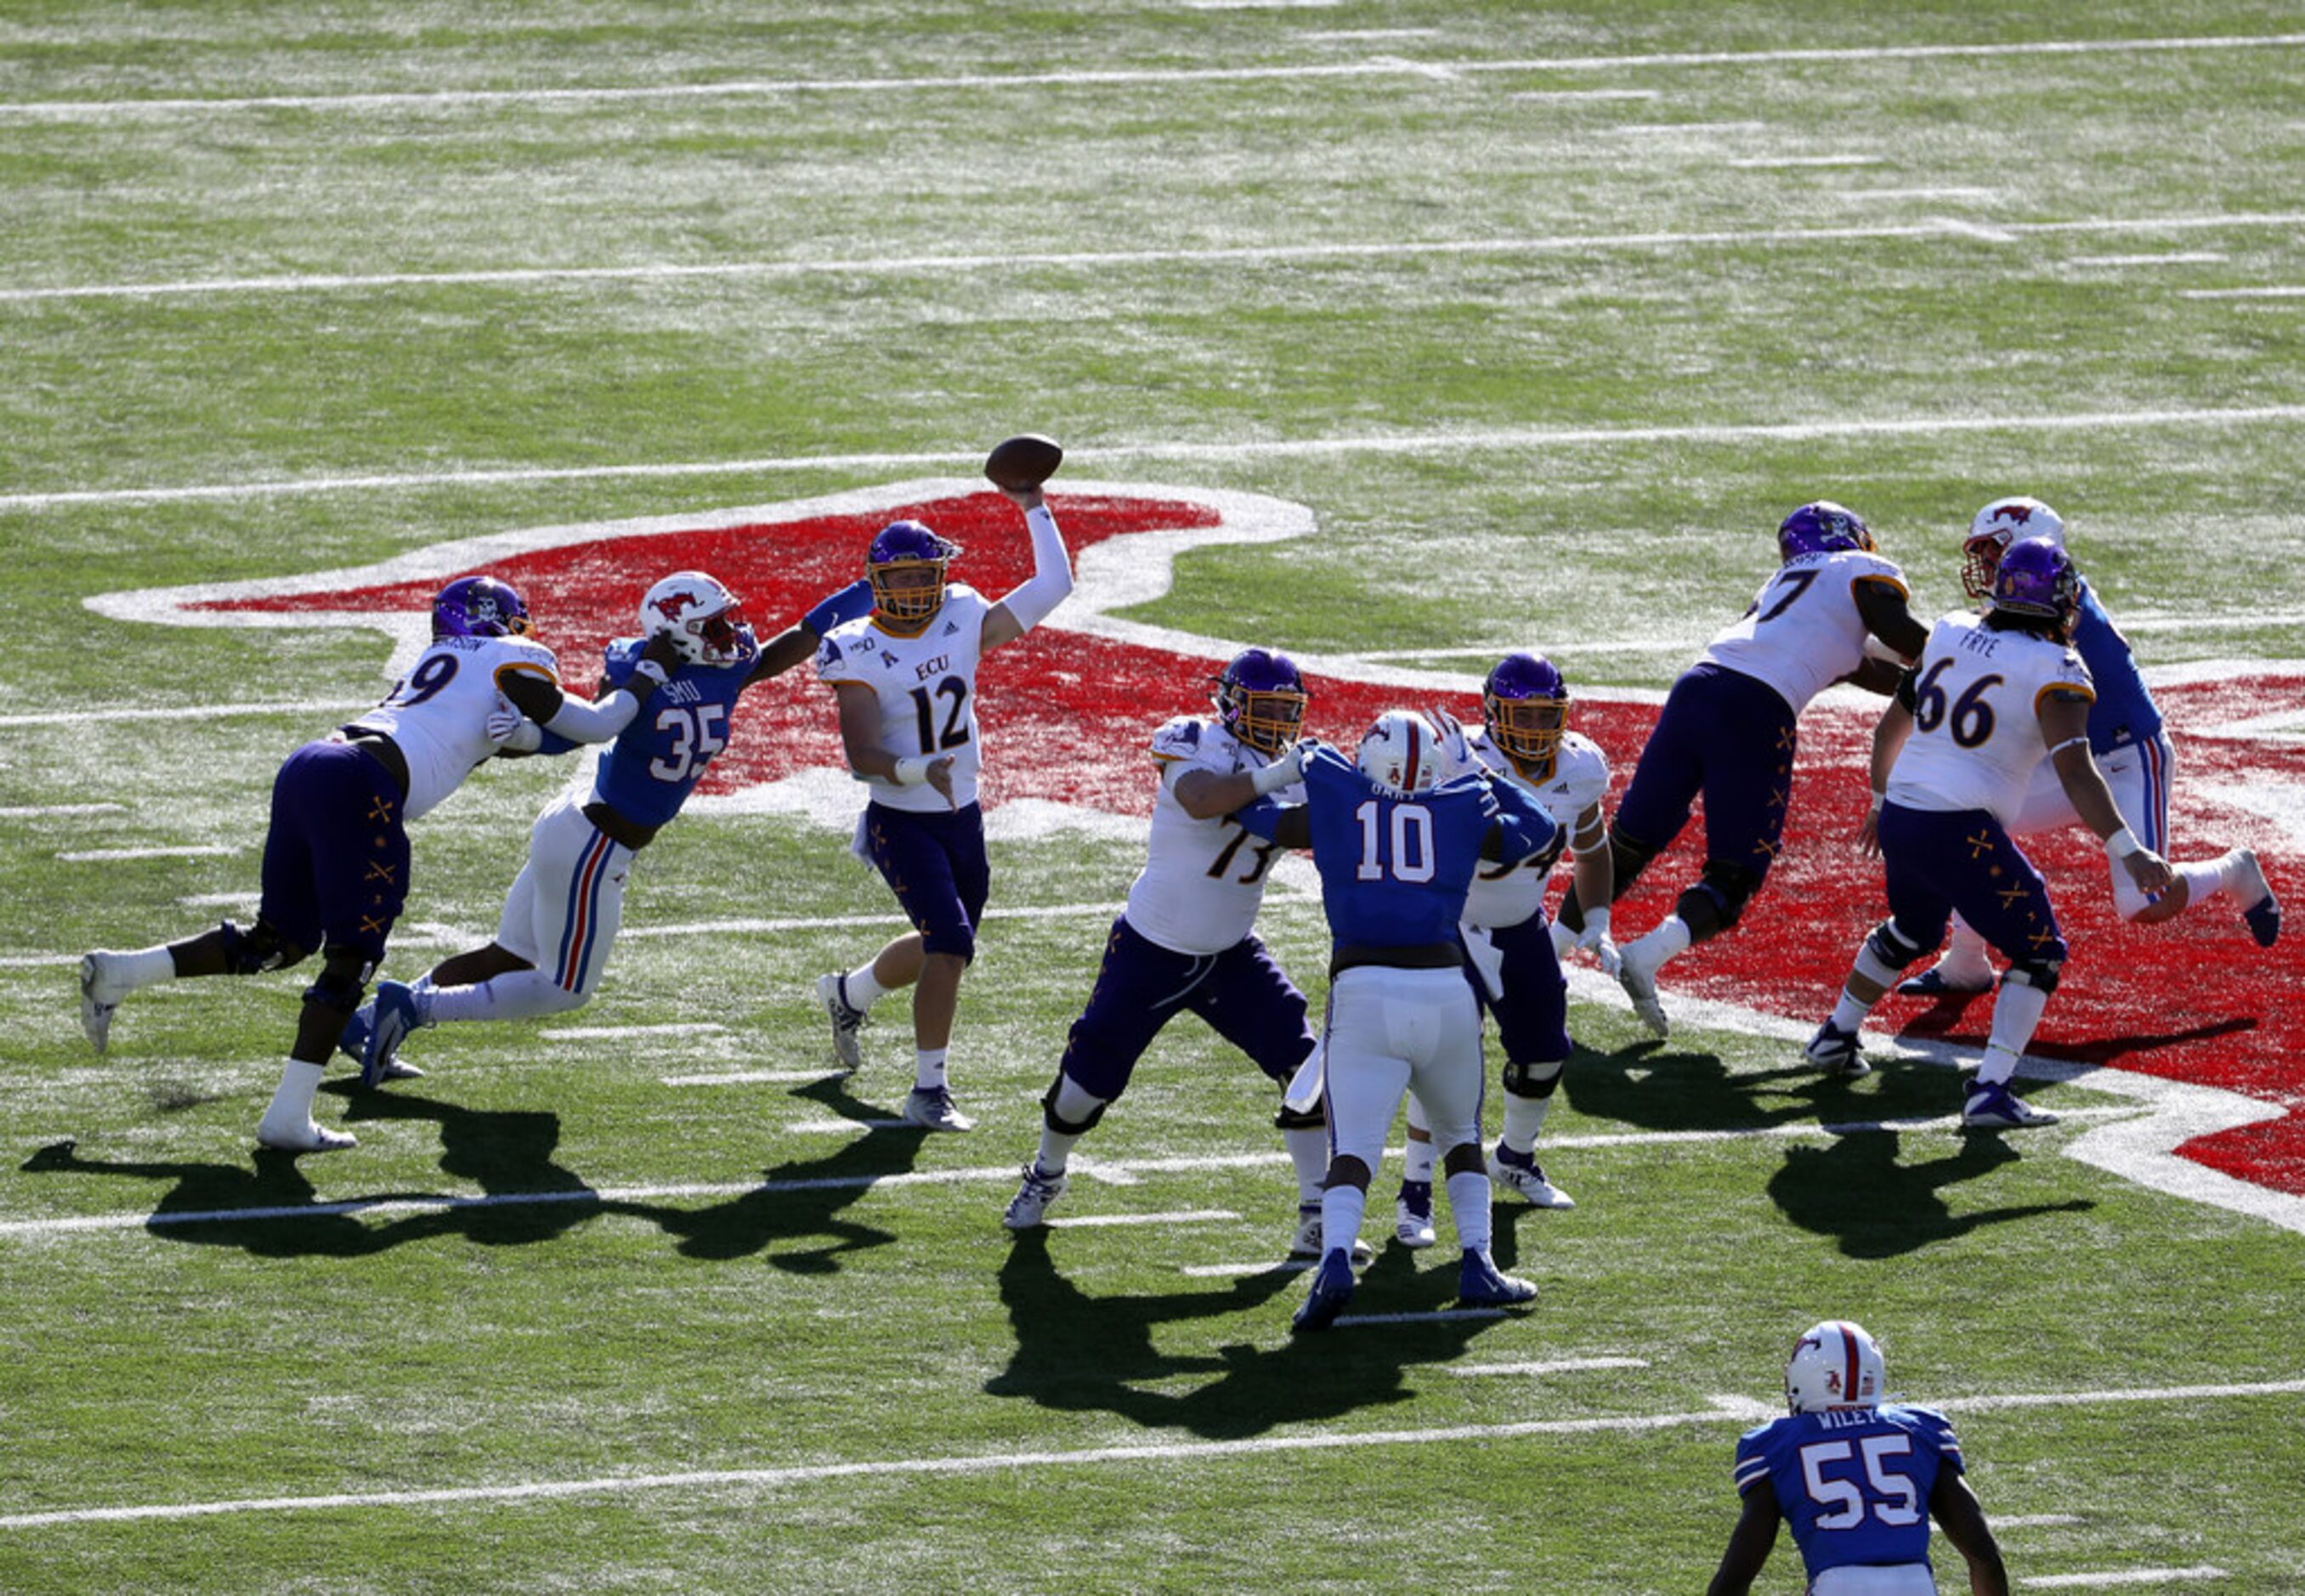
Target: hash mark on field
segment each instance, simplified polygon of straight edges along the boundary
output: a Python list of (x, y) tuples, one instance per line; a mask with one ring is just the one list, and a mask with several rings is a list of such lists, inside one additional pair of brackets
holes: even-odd
[(1534, 1375), (1620, 1369), (1643, 1369), (1650, 1366), (1648, 1360), (1625, 1356), (1605, 1356), (1542, 1361), (1523, 1361), (1450, 1366), (1448, 1372), (1460, 1378)]
[(1885, 157), (1867, 155), (1827, 155), (1824, 156), (1739, 158), (1729, 160), (1724, 164), (1731, 168), (1758, 170), (1803, 168), (1832, 168), (1867, 166), (1885, 164)]
[(1200, 1210), (1144, 1213), (1078, 1216), (1046, 1219), (1042, 1222), (1051, 1227), (1102, 1227), (1172, 1223), (1178, 1224), (1238, 1220), (1240, 1216), (1229, 1210)]
[(660, 1084), (672, 1087), (744, 1084), (798, 1084), (812, 1083), (842, 1075), (847, 1072), (827, 1067), (814, 1070), (777, 1070), (727, 1071), (659, 1077)]
[(72, 816), (125, 811), (126, 805), (109, 802), (102, 802), (10, 806), (0, 806), (0, 819), (24, 819)]
[(2305, 285), (2269, 285), (2266, 286), (2219, 289), (2199, 289), (2180, 291), (2180, 297), (2190, 300), (2244, 300), (2250, 299), (2280, 300), (2305, 298)]
[(226, 856), (241, 853), (239, 846), (229, 845), (175, 845), (67, 851), (58, 853), (55, 858), (64, 862), (105, 862), (151, 859)]
[(2204, 251), (2070, 257), (2063, 264), (2071, 267), (2123, 267), (2141, 266), (2221, 263), (2228, 258), (2223, 251)]
[(1418, 1323), (1441, 1323), (1501, 1319), (1508, 1316), (1505, 1309), (1498, 1307), (1476, 1307), (1373, 1314), (1341, 1315), (1331, 1322), (1337, 1329)]
[(2143, 1569), (2026, 1577), (2014, 1582), (2021, 1588), (2089, 1588), (2139, 1584), (2151, 1584), (2232, 1577), (2227, 1571), (2215, 1566), (2203, 1565), (2180, 1568)]
[(676, 1036), (707, 1033), (726, 1033), (728, 1028), (718, 1023), (702, 1022), (699, 1023), (673, 1023), (626, 1025), (585, 1025), (542, 1030), (538, 1034), (543, 1040), (613, 1040), (631, 1037)]

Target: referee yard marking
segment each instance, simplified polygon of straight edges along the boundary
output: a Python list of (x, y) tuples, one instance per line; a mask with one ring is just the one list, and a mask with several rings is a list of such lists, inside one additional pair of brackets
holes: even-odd
[[(1747, 1423), (1744, 1415), (1712, 1409), (1682, 1413), (1605, 1416), (1360, 1432), (1324, 1429), (1313, 1433), (991, 1456), (901, 1458), (805, 1465), (572, 1479), (404, 1490), (69, 1508), (0, 1515), (0, 1532), (72, 1524), (175, 1520), (250, 1513), (422, 1507), (464, 1502), (511, 1502), (659, 1491), (806, 1486), (845, 1478), (909, 1476), (955, 1477), (999, 1472), (1263, 1456), (1343, 1447), (1420, 1447), (1554, 1435), (1631, 1433)], [(2087, 1405), (2107, 1402), (2196, 1401), (2209, 1394), (2231, 1398), (2305, 1392), (2305, 1379), (2237, 1386), (2045, 1394), (2028, 1398), (2037, 1405)], [(1951, 1399), (1933, 1405), (1948, 1412), (1962, 1412), (1977, 1405)], [(2180, 1578), (2211, 1577), (2199, 1570), (2165, 1571)], [(2047, 1576), (2064, 1581), (2092, 1576)]]

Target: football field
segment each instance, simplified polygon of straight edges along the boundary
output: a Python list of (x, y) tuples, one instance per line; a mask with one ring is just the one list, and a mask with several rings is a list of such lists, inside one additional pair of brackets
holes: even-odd
[[(1396, 1163), (1378, 1173), (1355, 1324), (1292, 1341), (1294, 1190), (1263, 1076), (1193, 1019), (1170, 1026), (1078, 1155), (1053, 1228), (1014, 1238), (999, 1222), (1144, 845), (1152, 735), (1240, 645), (1284, 648), (1314, 676), (1313, 730), (1348, 742), (1389, 702), (1477, 709), (1480, 675), (1508, 649), (1559, 662), (1621, 786), (1664, 688), (1774, 568), (1777, 521), (1819, 497), (1861, 511), (1928, 616), (1959, 602), (1960, 534), (1989, 497), (2039, 496), (2151, 674), (2179, 740), (2177, 855), (2246, 844), (2304, 902), (2305, 16), (2291, 0), (2108, 0), (2095, 5), (1176, 0), (474, 5), (12, 0), (0, 13), (0, 1592), (1701, 1591), (1729, 1534), (1735, 1437), (1776, 1411), (1790, 1339), (1818, 1318), (1856, 1319), (1885, 1341), (1892, 1390), (1952, 1415), (2018, 1590), (2305, 1590), (2305, 968), (2214, 906), (2156, 931), (2120, 925), (2086, 840), (2040, 846), (2074, 955), (2024, 1076), (2054, 1130), (1964, 1137), (1953, 1068), (1977, 1057), (1986, 1006), (1882, 1006), (1861, 1080), (1824, 1080), (1799, 1056), (1882, 903), (1877, 867), (1853, 848), (1871, 702), (1836, 691), (1806, 719), (1786, 853), (1741, 928), (1668, 968), (1662, 1043), (1588, 963), (1572, 972), (1573, 1057), (1538, 1150), (1573, 1210), (1497, 1204), (1499, 1260), (1543, 1290), (1526, 1313), (1457, 1312), (1454, 1252), (1387, 1245)], [(317, 1112), (360, 1147), (300, 1161), (253, 1147), (310, 972), (161, 985), (128, 1000), (103, 1057), (80, 1033), (76, 959), (252, 921), (268, 794), (285, 756), (384, 694), (443, 581), (484, 568), (519, 583), (570, 681), (584, 683), (654, 577), (698, 565), (728, 578), (765, 634), (857, 573), (872, 528), (914, 511), (968, 546), (952, 573), (998, 596), (1030, 569), (1021, 519), (975, 475), (988, 445), (1028, 429), (1067, 444), (1050, 496), (1080, 571), (1075, 597), (982, 677), (994, 887), (951, 1057), (973, 1134), (925, 1136), (896, 1120), (912, 1074), (904, 1000), (874, 1011), (861, 1071), (837, 1074), (813, 984), (901, 929), (886, 888), (846, 851), (863, 790), (841, 768), (829, 694), (805, 667), (753, 692), (701, 796), (636, 862), (614, 961), (594, 1002), (556, 1021), (430, 1029), (407, 1046), (425, 1077), (362, 1095), (336, 1069)], [(491, 936), (535, 816), (578, 765), (497, 761), (413, 828), (414, 887), (383, 973), (404, 981)], [(1278, 867), (1257, 929), (1317, 1003), (1328, 941), (1309, 868)], [(1696, 863), (1686, 839), (1615, 912), (1620, 940), (1654, 924)], [(1783, 1539), (1758, 1590), (1801, 1589)]]

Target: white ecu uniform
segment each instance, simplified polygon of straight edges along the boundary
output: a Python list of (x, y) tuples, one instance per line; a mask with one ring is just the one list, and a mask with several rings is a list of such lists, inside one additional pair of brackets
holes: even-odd
[[(879, 747), (897, 758), (952, 758), (952, 808), (965, 808), (976, 802), (982, 753), (974, 709), (974, 680), (981, 655), (982, 632), (992, 604), (965, 583), (948, 583), (941, 607), (917, 638), (891, 635), (871, 615), (838, 625), (821, 641), (815, 662), (818, 677), (826, 683), (856, 683), (873, 689), (881, 717)], [(888, 808), (920, 812), (947, 812), (947, 798), (925, 782), (907, 786), (876, 776), (865, 778), (872, 802)]]
[(1467, 732), (1467, 741), (1480, 763), (1501, 779), (1510, 780), (1533, 795), (1560, 828), (1554, 845), (1511, 866), (1484, 866), (1469, 889), (1461, 929), (1468, 955), (1493, 998), (1503, 997), (1502, 956), (1487, 933), (1523, 924), (1542, 911), (1548, 879), (1581, 814), (1605, 797), (1610, 775), (1605, 756), (1593, 741), (1575, 732), (1562, 733), (1550, 777), (1541, 784), (1524, 777), (1483, 728)]
[[(1267, 755), (1239, 742), (1220, 722), (1182, 716), (1161, 726), (1151, 740), (1151, 752), (1161, 769), (1152, 815), (1147, 861), (1129, 889), (1124, 914), (1132, 929), (1170, 953), (1211, 956), (1232, 947), (1249, 935), (1279, 847), (1253, 836), (1227, 816), (1198, 819), (1188, 814), (1174, 794), (1175, 785), (1189, 771), (1204, 770), (1220, 777), (1256, 769), (1271, 762)], [(1305, 801), (1301, 782), (1278, 790), (1271, 796), (1281, 803)]]
[(2011, 830), (2046, 749), (2037, 715), (2042, 696), (2063, 688), (2095, 700), (2091, 678), (2079, 654), (2068, 646), (2030, 632), (1991, 630), (1971, 611), (1949, 614), (1935, 623), (1919, 664), (1915, 728), (1891, 769), (1885, 797), (1901, 807), (1931, 813), (1986, 809)]
[[(1699, 658), (1766, 683), (1785, 699), (1796, 716), (1825, 687), (1858, 668), (1866, 658), (1867, 633), (1853, 596), (1858, 584), (1871, 578), (1884, 582), (1909, 598), (1909, 590), (1899, 566), (1883, 556), (1857, 549), (1800, 556), (1788, 561), (1760, 588), (1752, 611), (1714, 638)], [(1819, 602), (1829, 595), (1839, 602)]]
[(455, 791), (472, 770), (498, 751), (486, 732), (487, 719), (500, 708), (509, 709), (499, 685), (510, 675), (525, 672), (557, 686), (557, 662), (551, 650), (526, 638), (463, 636), (439, 639), (427, 648), (383, 702), (348, 723), (348, 726), (387, 733), (406, 760), (410, 784), (404, 812), (408, 821), (421, 817)]

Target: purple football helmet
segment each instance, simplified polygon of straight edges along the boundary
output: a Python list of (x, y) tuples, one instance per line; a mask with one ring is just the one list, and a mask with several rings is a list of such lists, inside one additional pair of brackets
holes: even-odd
[(1833, 502), (1819, 500), (1800, 506), (1781, 522), (1778, 538), (1782, 559), (1789, 560), (1799, 556), (1850, 550), (1873, 551), (1875, 546), (1868, 528), (1857, 514)]
[(1518, 763), (1532, 767), (1546, 767), (1554, 759), (1565, 726), (1570, 695), (1561, 673), (1544, 655), (1530, 652), (1515, 652), (1505, 657), (1489, 674), (1483, 687), (1484, 718), (1492, 741)]
[(528, 635), (532, 629), (529, 611), (518, 592), (509, 583), (488, 575), (472, 575), (456, 579), (440, 590), (433, 604), (432, 628), (435, 640), (458, 636), (492, 637)]
[(1297, 739), (1309, 700), (1299, 668), (1281, 652), (1251, 647), (1237, 654), (1216, 680), (1212, 699), (1224, 726), (1239, 741), (1270, 754), (1276, 754)]
[[(922, 627), (935, 615), (943, 602), (946, 566), (963, 549), (918, 521), (902, 520), (890, 523), (875, 535), (868, 549), (867, 566), (880, 617), (900, 627)], [(930, 573), (925, 581), (911, 574), (923, 570)]]
[(2068, 631), (2079, 603), (2080, 577), (2068, 552), (2044, 536), (2015, 541), (2002, 553), (1995, 575), (1990, 607), (1994, 612), (2048, 618)]

